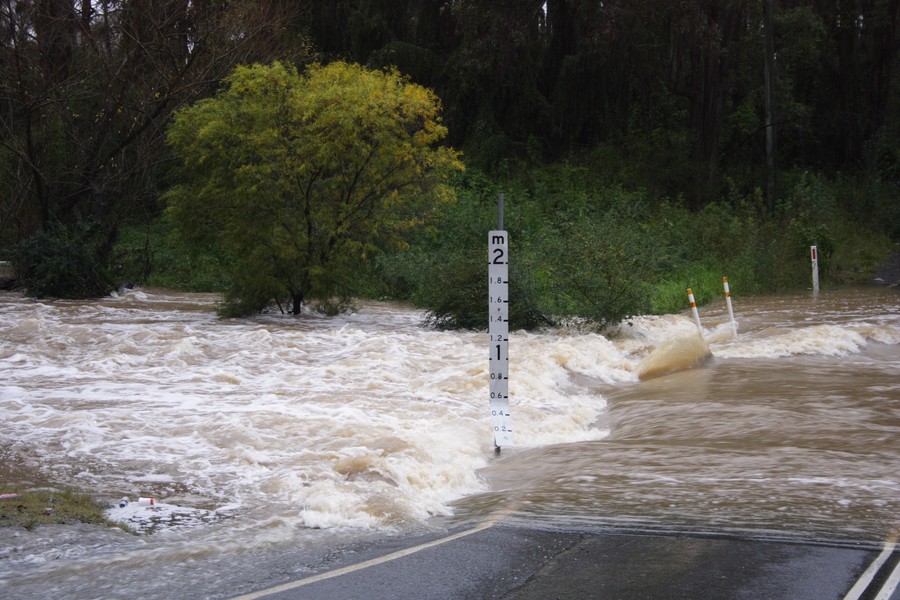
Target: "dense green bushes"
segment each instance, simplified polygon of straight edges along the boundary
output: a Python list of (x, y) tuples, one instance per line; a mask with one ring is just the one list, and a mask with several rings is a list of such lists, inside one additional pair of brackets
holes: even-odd
[(48, 297), (65, 298), (86, 298), (106, 295), (113, 289), (112, 274), (101, 266), (105, 263), (97, 257), (97, 244), (92, 242), (95, 235), (89, 223), (67, 228), (57, 223), (50, 225), (26, 239), (12, 249), (12, 262), (18, 275), (17, 285), (26, 289), (30, 296), (40, 298)]
[(700, 304), (722, 295), (722, 276), (729, 276), (735, 294), (779, 292), (809, 285), (809, 245), (818, 244), (823, 282), (840, 283), (864, 277), (890, 246), (887, 236), (849, 218), (847, 203), (839, 199), (840, 186), (804, 172), (785, 180), (791, 191), (771, 217), (759, 191), (746, 198), (734, 193), (697, 211), (689, 211), (679, 198), (656, 202), (645, 190), (629, 190), (602, 181), (580, 167), (556, 165), (501, 184), (471, 170), (457, 181), (458, 202), (446, 208), (428, 235), (419, 234), (407, 252), (382, 256), (378, 266), (395, 295), (429, 310), (431, 323), (441, 327), (486, 328), (486, 233), (497, 226), (496, 200), (501, 187), (506, 191), (506, 228), (510, 233), (511, 328), (531, 328), (549, 323), (576, 322), (597, 328), (638, 314), (676, 312), (687, 307), (686, 288), (692, 287)]
[(224, 259), (210, 251), (199, 251), (189, 247), (174, 233), (172, 223), (159, 217), (149, 224), (129, 223), (124, 226), (120, 236), (116, 254), (118, 272), (123, 278), (142, 285), (196, 292), (221, 292), (226, 289), (227, 281), (225, 277)]
[[(486, 327), (487, 284), (486, 261), (488, 231), (497, 227), (497, 196), (503, 189), (506, 199), (505, 224), (511, 242), (511, 327), (530, 329), (564, 321), (597, 327), (639, 314), (677, 312), (687, 308), (686, 288), (692, 288), (700, 304), (722, 297), (722, 276), (728, 276), (735, 296), (793, 290), (810, 286), (809, 245), (819, 244), (822, 284), (828, 286), (864, 279), (892, 247), (886, 232), (850, 216), (859, 199), (846, 182), (802, 172), (783, 177), (785, 199), (769, 217), (760, 191), (748, 196), (726, 190), (721, 200), (692, 212), (681, 198), (655, 199), (648, 190), (628, 190), (579, 165), (553, 165), (501, 180), (471, 169), (454, 181), (458, 201), (447, 205), (426, 225), (408, 236), (406, 250), (386, 249), (357, 276), (357, 297), (401, 299), (428, 310), (430, 322), (437, 327), (478, 329)], [(227, 285), (221, 260), (212, 254), (189, 254), (161, 220), (148, 228), (131, 228), (123, 234), (118, 253), (121, 276), (145, 284), (199, 291), (222, 291)]]

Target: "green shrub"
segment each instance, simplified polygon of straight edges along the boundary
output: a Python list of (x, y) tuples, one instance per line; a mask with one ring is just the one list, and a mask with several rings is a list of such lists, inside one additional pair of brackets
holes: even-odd
[(547, 306), (547, 311), (560, 317), (581, 319), (592, 325), (601, 326), (649, 311), (648, 288), (655, 270), (657, 258), (652, 240), (647, 237), (648, 229), (642, 225), (647, 219), (644, 197), (619, 190), (611, 190), (614, 197), (605, 199), (601, 205), (608, 208), (575, 221), (558, 223), (555, 235), (548, 238), (551, 242), (542, 246), (542, 261), (553, 280), (551, 301)]
[[(654, 254), (644, 228), (634, 226), (646, 218), (647, 206), (643, 194), (614, 187), (594, 189), (564, 185), (554, 188), (552, 177), (541, 176), (530, 179), (527, 187), (510, 186), (504, 227), (510, 232), (510, 327), (530, 329), (568, 319), (578, 319), (594, 326), (614, 322), (649, 309), (645, 283), (653, 269)], [(458, 203), (445, 207), (440, 219), (433, 223), (433, 234), (411, 241), (412, 251), (382, 258), (379, 266), (394, 290), (401, 290), (411, 302), (428, 310), (430, 323), (440, 327), (484, 329), (487, 324), (486, 232), (496, 227), (497, 187), (478, 172), (469, 172), (457, 182)]]
[(19, 279), (18, 284), (25, 289), (28, 295), (37, 298), (53, 297), (58, 298), (88, 298), (108, 295), (113, 288), (112, 279), (108, 268), (97, 252), (97, 242), (92, 239), (91, 227), (86, 224), (67, 226), (60, 223), (54, 223), (34, 234), (13, 248), (11, 258)]
[(724, 290), (722, 278), (726, 276), (737, 281), (744, 282), (743, 278), (735, 278), (705, 264), (696, 264), (685, 268), (676, 273), (672, 273), (656, 282), (653, 287), (650, 302), (652, 314), (659, 314), (677, 313), (690, 307), (687, 290), (691, 289), (697, 304), (701, 305), (723, 296)]
[[(410, 240), (411, 249), (382, 256), (378, 261), (379, 271), (396, 297), (410, 301), (415, 305), (427, 310), (427, 322), (439, 328), (485, 329), (487, 325), (487, 232), (497, 227), (497, 185), (476, 171), (457, 178), (457, 202), (446, 205), (430, 223), (428, 230), (420, 232)], [(529, 264), (521, 260), (527, 252), (528, 245), (523, 236), (511, 235), (510, 252), (513, 257), (510, 266), (510, 329), (532, 329), (551, 324), (553, 320), (540, 309), (539, 298)], [(507, 222), (520, 221), (528, 215), (520, 205), (507, 212)]]
[[(770, 216), (760, 189), (744, 196), (733, 187), (722, 199), (691, 211), (682, 197), (658, 199), (641, 190), (629, 190), (608, 181), (608, 177), (577, 164), (558, 164), (497, 178), (472, 168), (452, 181), (458, 201), (444, 205), (425, 226), (408, 233), (403, 243), (357, 264), (341, 267), (354, 272), (356, 297), (402, 299), (426, 310), (430, 324), (444, 328), (486, 329), (487, 325), (487, 231), (497, 228), (497, 196), (502, 189), (506, 195), (505, 227), (510, 233), (510, 324), (513, 329), (532, 329), (564, 321), (599, 326), (639, 314), (681, 312), (689, 307), (686, 289), (691, 288), (699, 305), (722, 297), (722, 276), (727, 276), (735, 294), (777, 293), (810, 286), (809, 245), (819, 244), (822, 285), (864, 279), (892, 247), (889, 238), (867, 224), (868, 218), (850, 210), (853, 198), (848, 184), (805, 172), (787, 173), (781, 182), (785, 197)], [(190, 254), (163, 222), (125, 231), (120, 246), (132, 248), (132, 261), (121, 261), (133, 273), (149, 265), (148, 284), (196, 290), (227, 290), (220, 259), (211, 254)], [(233, 315), (254, 312), (259, 306), (233, 306)]]
[(146, 224), (133, 223), (123, 227), (115, 250), (117, 275), (122, 279), (149, 286), (195, 292), (220, 292), (226, 289), (225, 262), (222, 257), (210, 251), (203, 252), (189, 247), (174, 232), (170, 221), (159, 218)]

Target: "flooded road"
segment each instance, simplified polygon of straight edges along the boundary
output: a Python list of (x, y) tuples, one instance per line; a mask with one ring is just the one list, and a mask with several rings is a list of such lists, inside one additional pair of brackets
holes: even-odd
[[(900, 528), (900, 354), (897, 337), (900, 318), (897, 291), (856, 288), (824, 295), (742, 299), (739, 337), (709, 343), (713, 356), (699, 367), (625, 385), (596, 385), (609, 404), (599, 423), (610, 432), (603, 440), (517, 451), (482, 472), (494, 490), (462, 500), (457, 507), (457, 519), (488, 504), (512, 507), (512, 519), (563, 527), (568, 523), (692, 531), (825, 540), (877, 540), (896, 535)], [(713, 324), (725, 316), (714, 309), (705, 313)]]
[(0, 529), (0, 583), (24, 597), (130, 597), (165, 597), (180, 578), (208, 578), (207, 597), (229, 597), (242, 569), (279, 569), (272, 557), (282, 550), (307, 553), (310, 565), (346, 543), (473, 522), (501, 513), (507, 521), (552, 528), (580, 526), (721, 533), (768, 537), (880, 543), (900, 530), (900, 292), (890, 287), (863, 287), (782, 297), (734, 298), (739, 334), (734, 336), (723, 305), (700, 308), (704, 337), (712, 356), (693, 367), (639, 379), (643, 363), (660, 347), (698, 334), (690, 314), (637, 318), (604, 335), (566, 330), (510, 335), (510, 404), (517, 445), (493, 456), (487, 406), (487, 334), (431, 331), (420, 326), (422, 313), (402, 306), (374, 303), (341, 318), (263, 316), (244, 320), (217, 320), (214, 297), (146, 290), (98, 302), (38, 302), (0, 293), (0, 455), (23, 471), (36, 471), (59, 486), (77, 486), (114, 506), (120, 497), (155, 496), (163, 503), (154, 515), (141, 507), (111, 508), (110, 515), (148, 533), (139, 536), (81, 528), (28, 532)]

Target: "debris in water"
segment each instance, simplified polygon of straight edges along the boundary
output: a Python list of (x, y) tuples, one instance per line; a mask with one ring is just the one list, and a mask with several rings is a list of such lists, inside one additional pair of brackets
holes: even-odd
[[(109, 520), (126, 525), (129, 529), (139, 534), (151, 534), (166, 530), (185, 529), (213, 523), (218, 521), (227, 516), (222, 510), (210, 510), (193, 508), (163, 503), (154, 498), (151, 505), (150, 498), (142, 498), (137, 502), (129, 502), (127, 498), (122, 498), (113, 508), (107, 509), (105, 515)], [(145, 503), (140, 501), (149, 501)]]

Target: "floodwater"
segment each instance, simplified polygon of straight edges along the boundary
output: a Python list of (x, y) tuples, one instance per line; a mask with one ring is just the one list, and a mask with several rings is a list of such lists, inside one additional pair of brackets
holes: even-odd
[[(496, 517), (532, 526), (664, 530), (876, 544), (900, 531), (900, 289), (874, 286), (784, 296), (735, 299), (736, 335), (722, 304), (701, 308), (703, 341), (690, 314), (636, 318), (603, 335), (570, 329), (510, 335), (510, 408), (516, 446), (494, 453), (488, 410), (488, 334), (433, 331), (421, 326), (423, 313), (400, 305), (367, 302), (354, 314), (336, 318), (271, 316), (221, 321), (214, 313), (216, 296), (141, 290), (95, 302), (36, 301), (0, 292), (0, 457), (11, 472), (32, 473), (60, 487), (77, 487), (108, 503), (110, 517), (130, 524), (140, 535), (82, 527), (39, 528), (32, 532), (0, 527), (0, 596), (8, 588), (19, 598), (171, 597), (188, 579), (210, 599), (253, 589), (250, 578), (297, 576), (345, 544), (454, 526)], [(158, 506), (139, 506), (137, 497), (155, 497)], [(301, 559), (280, 562), (272, 557), (299, 552)]]

